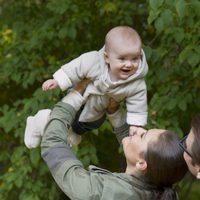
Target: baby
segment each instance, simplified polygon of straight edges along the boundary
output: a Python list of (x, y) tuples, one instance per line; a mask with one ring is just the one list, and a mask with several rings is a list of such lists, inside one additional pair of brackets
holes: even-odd
[[(53, 78), (48, 80), (43, 83), (42, 87), (45, 92), (59, 87), (63, 91), (71, 87), (85, 78), (91, 80), (91, 82), (86, 89), (84, 95), (87, 96), (87, 100), (84, 105), (75, 117), (79, 119), (77, 123), (72, 124), (72, 131), (78, 134), (81, 134), (92, 129), (97, 128), (104, 122), (107, 108), (110, 98), (114, 99), (118, 102), (126, 102), (127, 113), (126, 120), (130, 127), (129, 134), (134, 134), (134, 132), (144, 132), (143, 126), (147, 123), (147, 95), (146, 84), (144, 78), (148, 71), (148, 67), (143, 49), (142, 48), (142, 42), (138, 33), (132, 28), (128, 26), (118, 26), (111, 29), (107, 34), (105, 40), (105, 44), (102, 49), (85, 53), (68, 63), (62, 66), (59, 70), (54, 73)], [(26, 133), (29, 141), (36, 136), (35, 133)], [(113, 119), (117, 123), (122, 119)]]

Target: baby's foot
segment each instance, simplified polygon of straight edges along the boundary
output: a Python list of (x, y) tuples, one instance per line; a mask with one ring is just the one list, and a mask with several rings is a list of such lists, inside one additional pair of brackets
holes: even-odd
[(24, 141), (27, 148), (29, 148), (29, 149), (38, 147), (41, 141), (41, 137), (43, 134), (44, 129), (47, 123), (51, 110), (49, 109), (43, 109), (45, 110), (41, 110), (36, 113), (35, 116), (29, 116), (26, 121), (26, 125), (25, 132)]

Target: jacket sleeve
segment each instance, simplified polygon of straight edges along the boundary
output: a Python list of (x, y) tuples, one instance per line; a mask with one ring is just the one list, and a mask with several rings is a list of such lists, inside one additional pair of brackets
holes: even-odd
[(121, 143), (121, 142), (124, 137), (128, 136), (129, 125), (126, 122), (126, 113), (124, 109), (120, 106), (120, 107), (115, 113), (111, 114), (109, 114), (107, 113), (108, 118), (113, 128), (113, 130), (119, 143)]
[(134, 94), (127, 97), (126, 101), (127, 113), (127, 123), (130, 125), (135, 125), (142, 126), (146, 125), (147, 121), (147, 114), (148, 116), (147, 107), (147, 91), (145, 82), (142, 78), (141, 80), (137, 80), (137, 90)]
[(83, 199), (87, 200), (96, 198), (101, 199), (97, 196), (101, 194), (101, 188), (99, 183), (97, 179), (91, 180), (92, 178), (90, 173), (86, 170), (84, 168), (82, 164), (76, 157), (71, 150), (67, 140), (67, 136), (69, 132), (69, 128), (75, 116), (76, 111), (70, 104), (63, 102), (59, 102), (54, 108), (51, 113), (50, 118), (45, 128), (44, 134), (42, 140), (41, 146), (41, 150), (42, 156), (49, 168), (54, 178), (58, 185), (65, 194), (72, 199)]
[(129, 125), (126, 123), (125, 123), (119, 127), (115, 128), (117, 127), (113, 127), (113, 131), (116, 136), (117, 139), (120, 144), (121, 144), (122, 141), (125, 136), (126, 138), (129, 134)]
[(99, 62), (99, 56), (97, 51), (93, 51), (91, 52), (90, 52), (83, 54), (77, 58), (64, 65), (58, 70), (53, 74), (53, 78), (58, 82), (58, 84), (62, 91), (66, 90), (74, 84), (79, 82), (83, 79), (86, 78), (91, 79), (93, 80), (95, 75), (98, 74), (99, 66), (98, 68)]

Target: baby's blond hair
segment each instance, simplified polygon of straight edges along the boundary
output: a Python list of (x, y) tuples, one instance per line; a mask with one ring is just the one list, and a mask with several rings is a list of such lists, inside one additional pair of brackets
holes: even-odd
[(131, 27), (127, 26), (118, 26), (113, 28), (106, 34), (105, 41), (105, 51), (108, 51), (110, 45), (112, 45), (112, 43), (116, 40), (120, 40), (118, 39), (125, 40), (134, 39), (136, 43), (137, 42), (140, 41), (138, 42), (142, 43), (141, 38), (136, 30)]

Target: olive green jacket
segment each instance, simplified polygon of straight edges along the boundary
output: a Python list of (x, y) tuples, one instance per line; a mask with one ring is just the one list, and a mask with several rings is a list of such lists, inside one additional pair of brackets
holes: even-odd
[[(50, 119), (45, 129), (44, 134), (41, 145), (42, 157), (46, 162), (55, 180), (59, 186), (66, 195), (73, 200), (143, 200), (152, 200), (156, 199), (157, 194), (156, 187), (147, 184), (135, 177), (129, 175), (125, 173), (112, 173), (109, 171), (94, 166), (90, 166), (89, 170), (85, 170), (82, 164), (76, 157), (71, 150), (70, 146), (68, 145), (67, 138), (68, 129), (73, 120), (75, 116), (75, 112), (74, 108), (70, 105), (63, 102), (59, 102), (54, 108), (51, 114)], [(124, 132), (127, 132), (127, 128), (124, 128)]]

